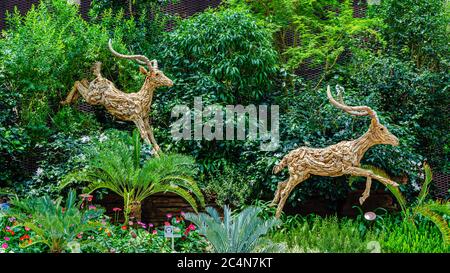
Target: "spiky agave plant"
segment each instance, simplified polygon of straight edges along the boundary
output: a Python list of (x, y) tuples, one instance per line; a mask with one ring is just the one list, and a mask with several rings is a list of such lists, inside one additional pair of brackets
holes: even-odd
[(230, 208), (225, 205), (223, 215), (223, 222), (216, 209), (209, 207), (205, 208), (207, 213), (201, 213), (197, 214), (191, 213), (186, 213), (185, 218), (198, 226), (200, 234), (204, 235), (212, 246), (213, 252), (220, 253), (247, 253), (255, 251), (262, 252), (267, 252), (275, 249), (276, 245), (262, 238), (271, 228), (281, 223), (279, 219), (273, 218), (265, 220), (259, 217), (262, 210), (261, 208), (252, 206), (246, 208), (240, 212), (233, 215)]
[(23, 199), (23, 200), (16, 197), (12, 198), (11, 202), (11, 208), (7, 213), (8, 216), (17, 218), (18, 225), (29, 227), (35, 234), (32, 244), (22, 246), (28, 247), (34, 244), (43, 243), (49, 247), (49, 251), (54, 253), (61, 252), (68, 249), (69, 243), (74, 241), (75, 237), (82, 232), (96, 229), (98, 226), (95, 221), (89, 221), (99, 217), (103, 212), (103, 210), (91, 210), (79, 211), (76, 199), (76, 195), (75, 191), (71, 190), (68, 195), (63, 205), (61, 196), (56, 201), (47, 196), (37, 198)]
[[(432, 181), (432, 172), (430, 167), (428, 164), (424, 164), (425, 178), (420, 192), (415, 201), (408, 205), (406, 199), (398, 188), (388, 185), (387, 187), (395, 197), (401, 208), (403, 216), (412, 222), (419, 214), (433, 222), (442, 234), (443, 241), (446, 246), (450, 246), (450, 231), (449, 224), (443, 216), (444, 215), (450, 216), (450, 202), (442, 202), (434, 200), (428, 200), (429, 189)], [(369, 169), (378, 175), (391, 179), (387, 173), (383, 170), (374, 166), (368, 165), (362, 165), (363, 168)]]
[(125, 223), (128, 223), (129, 216), (132, 215), (137, 221), (141, 221), (141, 202), (148, 197), (154, 194), (164, 192), (172, 192), (182, 197), (197, 211), (198, 207), (197, 202), (204, 207), (204, 199), (202, 194), (196, 183), (192, 177), (195, 173), (195, 163), (192, 157), (176, 154), (163, 154), (160, 158), (154, 157), (141, 164), (141, 142), (139, 133), (135, 130), (131, 138), (117, 140), (111, 145), (103, 147), (98, 153), (93, 156), (86, 169), (78, 172), (73, 173), (65, 177), (60, 185), (61, 188), (65, 187), (74, 181), (88, 182), (88, 186), (83, 191), (89, 193), (102, 188), (108, 189), (122, 197), (124, 201), (124, 207)]

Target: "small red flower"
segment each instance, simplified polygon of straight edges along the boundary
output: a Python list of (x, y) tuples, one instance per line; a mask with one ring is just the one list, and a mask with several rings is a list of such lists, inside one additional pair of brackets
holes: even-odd
[(164, 222), (165, 227), (166, 226), (170, 226), (170, 223), (166, 221), (167, 222)]
[(127, 230), (127, 226), (125, 225), (120, 228), (123, 230)]
[(116, 207), (112, 209), (114, 212), (119, 212), (123, 209)]
[(192, 231), (196, 229), (195, 225), (191, 224), (188, 226), (188, 229)]
[(30, 238), (28, 234), (26, 234), (22, 236), (18, 239), (21, 241), (26, 240), (24, 239), (29, 239)]

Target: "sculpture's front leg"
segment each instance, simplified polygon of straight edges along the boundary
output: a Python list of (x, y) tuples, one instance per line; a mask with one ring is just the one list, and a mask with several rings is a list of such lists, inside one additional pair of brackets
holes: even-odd
[(359, 199), (360, 204), (362, 205), (365, 201), (370, 195), (370, 191), (372, 179), (371, 177), (367, 177), (365, 190), (364, 191), (362, 195)]
[(348, 174), (354, 176), (358, 176), (369, 177), (373, 179), (375, 179), (386, 185), (391, 185), (397, 187), (399, 186), (399, 184), (391, 180), (381, 176), (377, 175), (371, 171), (369, 170), (357, 167), (350, 167), (345, 170), (344, 169), (344, 174)]
[(65, 105), (69, 104), (77, 100), (79, 96), (80, 92), (84, 98), (85, 97), (89, 96), (89, 89), (88, 91), (89, 86), (89, 82), (85, 79), (82, 79), (84, 80), (74, 82), (74, 85), (71, 90), (67, 96), (65, 100), (61, 101), (60, 104)]

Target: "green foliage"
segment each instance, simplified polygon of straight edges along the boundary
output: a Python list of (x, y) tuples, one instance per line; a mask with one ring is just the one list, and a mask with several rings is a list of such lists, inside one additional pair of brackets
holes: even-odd
[(269, 92), (276, 67), (276, 53), (272, 47), (272, 40), (270, 31), (258, 20), (251, 15), (248, 11), (240, 9), (221, 9), (217, 10), (210, 10), (181, 21), (174, 31), (168, 33), (163, 42), (164, 48), (161, 54), (167, 72), (174, 78), (175, 87), (164, 99), (176, 103), (187, 98), (191, 101), (194, 96), (204, 96), (208, 103), (220, 102), (227, 103), (243, 103), (253, 102)]
[(8, 18), (9, 28), (4, 34), (4, 39), (0, 40), (0, 54), (5, 75), (5, 81), (10, 83), (11, 91), (19, 92), (22, 96), (20, 103), (21, 111), (21, 119), (27, 124), (35, 126), (45, 125), (55, 103), (73, 83), (73, 77), (83, 77), (83, 72), (87, 71), (99, 54), (101, 42), (107, 40), (107, 36), (101, 33), (98, 27), (88, 28), (87, 23), (81, 19), (75, 6), (61, 0), (45, 0), (37, 7), (33, 7), (25, 16), (21, 16), (17, 10)]
[(74, 181), (88, 182), (85, 192), (92, 192), (98, 189), (108, 189), (124, 198), (124, 202), (126, 221), (130, 211), (130, 204), (137, 202), (141, 203), (144, 199), (156, 193), (165, 192), (171, 192), (177, 194), (182, 197), (197, 211), (197, 200), (201, 207), (204, 203), (203, 195), (192, 177), (195, 173), (195, 162), (191, 157), (175, 154), (162, 155), (158, 158), (154, 157), (141, 164), (140, 158), (141, 150), (140, 138), (139, 133), (135, 130), (132, 137), (128, 136), (122, 139), (116, 139), (99, 149), (97, 154), (95, 150), (90, 159), (87, 167), (83, 170), (72, 173), (65, 177), (60, 186), (62, 189)]
[(370, 56), (357, 58), (350, 67), (350, 77), (343, 78), (347, 85), (359, 90), (359, 96), (370, 98), (370, 105), (374, 108), (382, 111), (391, 122), (398, 125), (403, 130), (409, 133), (400, 139), (401, 144), (409, 147), (409, 151), (403, 155), (404, 161), (417, 161), (411, 156), (414, 150), (426, 157), (428, 162), (438, 169), (448, 169), (448, 160), (449, 154), (443, 148), (449, 141), (446, 133), (449, 129), (447, 106), (450, 102), (447, 94), (450, 80), (449, 74), (445, 70), (434, 72), (427, 70), (418, 70), (412, 63), (403, 61), (391, 56)]
[(369, 242), (377, 240), (374, 231), (368, 231), (364, 236), (360, 236), (359, 223), (351, 219), (332, 217), (321, 218), (321, 217), (312, 215), (311, 217), (306, 217), (302, 219), (297, 219), (294, 225), (284, 232), (278, 232), (270, 234), (272, 239), (277, 242), (287, 242), (289, 248), (291, 252), (303, 252), (307, 253), (312, 252), (341, 253), (354, 253), (369, 252), (372, 250), (369, 246)]
[(378, 17), (382, 19), (385, 25), (384, 32), (386, 39), (393, 51), (404, 59), (413, 61), (418, 68), (428, 68), (432, 70), (436, 70), (442, 68), (445, 70), (448, 65), (449, 43), (449, 32), (448, 25), (450, 21), (448, 1), (440, 0), (406, 0), (402, 1), (386, 0), (374, 8), (372, 13), (374, 17)]
[(403, 220), (395, 221), (393, 218), (388, 221), (384, 221), (385, 229), (380, 241), (383, 252), (402, 253), (448, 253), (450, 250), (449, 246), (444, 245), (438, 230), (435, 225), (423, 219), (415, 223), (408, 220)]
[(234, 206), (245, 204), (249, 197), (251, 193), (251, 185), (248, 181), (246, 175), (234, 165), (225, 165), (223, 171), (220, 172), (220, 174), (216, 174), (206, 182), (205, 192), (209, 195), (215, 196), (215, 201), (218, 205), (222, 206), (226, 204)]
[(204, 235), (211, 244), (213, 252), (220, 253), (248, 253), (257, 250), (264, 253), (267, 249), (264, 247), (258, 248), (263, 244), (267, 247), (274, 247), (260, 238), (265, 235), (270, 229), (279, 224), (279, 220), (274, 218), (266, 220), (257, 217), (263, 209), (255, 207), (248, 207), (233, 216), (231, 210), (228, 206), (224, 206), (223, 221), (221, 219), (217, 210), (211, 207), (205, 208), (208, 214), (204, 213), (197, 214), (187, 213), (185, 219), (194, 222), (199, 228), (200, 234)]
[(65, 106), (57, 113), (52, 117), (53, 124), (58, 131), (67, 134), (73, 133), (80, 134), (88, 134), (93, 131), (97, 131), (99, 129), (100, 125), (93, 114), (84, 113), (78, 110), (72, 108), (68, 106)]
[(102, 214), (103, 210), (90, 210), (80, 211), (77, 206), (75, 191), (70, 191), (63, 206), (61, 198), (54, 200), (47, 196), (35, 199), (20, 199), (16, 198), (11, 201), (13, 208), (7, 212), (9, 217), (15, 217), (21, 226), (29, 227), (36, 235), (32, 238), (33, 242), (27, 246), (40, 243), (47, 245), (52, 253), (66, 251), (69, 243), (74, 240), (79, 233), (96, 228), (96, 224), (92, 221), (97, 218)]
[[(274, 30), (277, 47), (282, 55), (286, 68), (292, 71), (309, 62), (312, 66), (324, 65), (324, 73), (328, 73), (336, 64), (345, 51), (355, 53), (381, 45), (383, 41), (377, 29), (380, 24), (379, 18), (359, 18), (353, 17), (353, 1), (330, 1), (316, 0), (312, 1), (302, 0), (298, 1), (288, 0), (263, 1), (255, 0), (245, 0), (241, 1), (229, 1), (231, 5), (245, 3), (260, 17), (265, 19)], [(293, 35), (292, 39), (288, 39), (288, 35)]]

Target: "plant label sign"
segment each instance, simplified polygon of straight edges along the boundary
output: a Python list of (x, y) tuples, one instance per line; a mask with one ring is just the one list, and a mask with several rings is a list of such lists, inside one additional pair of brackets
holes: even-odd
[(181, 237), (181, 234), (174, 233), (174, 227), (172, 226), (165, 226), (164, 229), (164, 237), (169, 238), (176, 238)]

